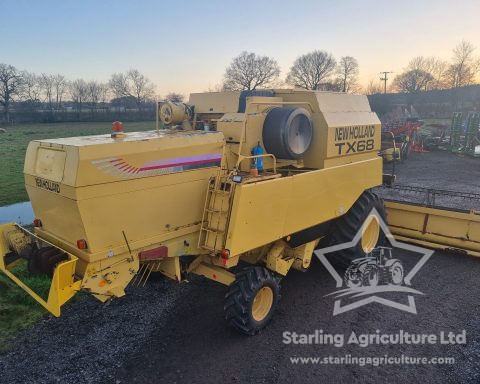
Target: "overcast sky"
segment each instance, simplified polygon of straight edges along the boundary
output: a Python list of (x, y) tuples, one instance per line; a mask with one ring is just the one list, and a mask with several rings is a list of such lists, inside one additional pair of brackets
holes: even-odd
[(384, 70), (399, 72), (412, 57), (419, 55), (433, 55), (450, 60), (452, 48), (464, 38), (474, 44), (480, 55), (480, 0), (426, 0), (378, 1), (368, 0), (322, 1), (292, 0), (288, 1), (238, 0), (209, 1), (97, 0), (64, 0), (50, 1), (0, 0), (0, 61), (34, 72), (61, 73), (71, 79), (80, 78), (106, 81), (112, 73), (137, 68), (154, 82), (160, 95), (175, 91), (187, 94), (193, 91), (203, 91), (220, 83), (225, 69), (232, 58), (244, 50), (274, 57), (280, 64), (283, 78), (297, 56), (316, 49), (329, 51), (337, 58), (346, 55), (354, 56), (359, 60), (361, 81), (365, 84)]

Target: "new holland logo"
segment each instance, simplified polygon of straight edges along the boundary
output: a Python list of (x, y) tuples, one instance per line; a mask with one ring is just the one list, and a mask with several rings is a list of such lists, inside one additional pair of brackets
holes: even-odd
[(39, 178), (35, 178), (36, 187), (45, 189), (52, 192), (60, 193), (60, 184), (52, 181)]
[[(414, 314), (417, 314), (414, 295), (423, 295), (423, 293), (411, 287), (411, 280), (432, 255), (435, 251), (396, 241), (377, 211), (374, 208), (352, 241), (314, 251), (316, 255), (335, 280), (337, 290), (325, 296), (335, 298), (333, 316), (337, 315), (370, 303), (375, 302)], [(346, 270), (343, 279), (324, 255), (355, 246), (361, 239), (364, 232), (372, 220), (376, 220), (390, 242), (391, 247), (377, 247), (366, 257), (353, 260)], [(408, 273), (403, 262), (395, 256), (395, 249), (402, 249), (419, 254), (419, 260)], [(383, 297), (388, 292), (395, 292), (407, 296), (408, 305)], [(348, 304), (342, 304), (342, 300), (348, 300)]]

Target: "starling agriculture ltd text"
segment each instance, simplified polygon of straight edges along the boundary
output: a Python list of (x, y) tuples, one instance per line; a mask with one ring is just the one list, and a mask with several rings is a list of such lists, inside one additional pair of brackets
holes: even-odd
[(287, 331), (283, 332), (283, 343), (287, 344), (302, 345), (307, 344), (330, 345), (337, 347), (342, 347), (346, 344), (358, 345), (360, 347), (366, 347), (370, 345), (375, 345), (420, 344), (466, 344), (466, 331), (464, 330), (459, 333), (448, 331), (442, 331), (437, 334), (423, 334), (411, 333), (401, 330), (399, 332), (390, 334), (382, 333), (378, 329), (373, 333), (357, 333), (353, 330), (349, 335), (341, 334), (334, 334), (326, 333), (322, 329), (306, 334)]

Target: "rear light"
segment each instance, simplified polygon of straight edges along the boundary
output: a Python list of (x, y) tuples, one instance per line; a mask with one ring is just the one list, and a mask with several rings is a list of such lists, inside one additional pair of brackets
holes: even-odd
[(86, 240), (82, 239), (78, 240), (77, 241), (77, 248), (82, 250), (87, 249), (87, 244)]
[(225, 249), (221, 251), (220, 255), (222, 259), (228, 259), (230, 255), (230, 251), (227, 249)]
[(116, 121), (112, 123), (112, 131), (117, 133), (122, 132), (123, 132), (123, 123), (119, 121)]
[(34, 227), (42, 227), (42, 223), (40, 219), (34, 219), (33, 222)]

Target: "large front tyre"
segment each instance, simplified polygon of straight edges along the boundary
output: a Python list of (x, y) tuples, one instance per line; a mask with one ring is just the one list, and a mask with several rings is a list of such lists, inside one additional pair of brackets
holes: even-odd
[[(362, 194), (346, 214), (335, 221), (330, 239), (330, 245), (343, 245), (353, 240), (364, 224), (370, 217), (375, 215), (371, 212), (375, 209), (382, 220), (386, 223), (386, 214), (383, 200), (370, 190), (366, 190)], [(382, 245), (385, 240), (385, 235), (380, 227), (379, 223), (374, 216), (369, 224), (362, 233), (359, 241), (351, 247), (342, 249), (336, 252), (334, 262), (338, 265), (345, 268), (350, 265), (351, 261), (358, 258), (364, 258), (378, 245)]]
[(278, 304), (280, 297), (280, 278), (266, 268), (258, 266), (254, 266), (246, 268), (236, 275), (236, 280), (231, 284), (225, 297), (224, 309), (227, 322), (236, 330), (246, 335), (255, 335), (269, 323)]

